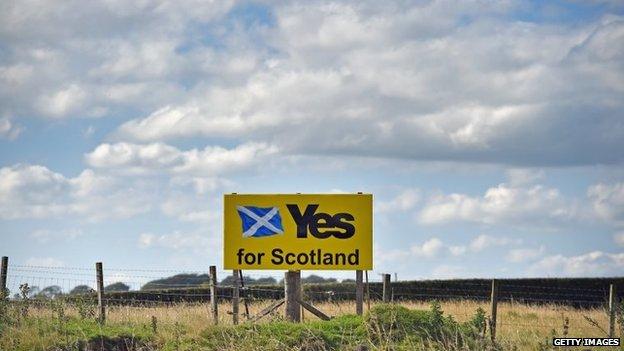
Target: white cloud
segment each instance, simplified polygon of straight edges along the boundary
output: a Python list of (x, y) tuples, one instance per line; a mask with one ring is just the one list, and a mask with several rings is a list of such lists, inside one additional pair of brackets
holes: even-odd
[(418, 202), (420, 197), (420, 192), (416, 189), (406, 189), (392, 199), (388, 201), (380, 201), (376, 204), (375, 209), (375, 213), (389, 213), (397, 211), (407, 211), (413, 209)]
[[(320, 4), (316, 3), (288, 3), (274, 8), (276, 27), (265, 29), (263, 38), (276, 53), (261, 64), (251, 65), (246, 78), (224, 84), (198, 85), (187, 97), (165, 104), (144, 117), (125, 122), (116, 133), (118, 137), (144, 142), (196, 136), (221, 137), (269, 142), (290, 153), (343, 154), (446, 161), (463, 160), (521, 165), (593, 164), (621, 162), (622, 156), (608, 151), (622, 148), (622, 131), (608, 127), (618, 122), (618, 112), (623, 107), (620, 97), (624, 87), (618, 78), (623, 70), (619, 56), (623, 48), (607, 44), (621, 39), (624, 22), (618, 17), (574, 27), (501, 20), (515, 6), (478, 3), (460, 6), (442, 1), (423, 4), (397, 3), (384, 7), (371, 3)], [(589, 120), (585, 111), (592, 111), (593, 119)]]
[(165, 169), (179, 165), (183, 162), (181, 153), (177, 148), (161, 143), (157, 143), (146, 145), (141, 145), (125, 143), (110, 144), (106, 143), (100, 145), (90, 153), (85, 155), (86, 160), (89, 165), (100, 168), (127, 168), (131, 171), (136, 171), (161, 169)]
[(613, 235), (613, 241), (619, 246), (624, 247), (624, 232), (618, 232)]
[(38, 242), (41, 243), (47, 243), (51, 241), (63, 240), (70, 241), (75, 239), (84, 234), (82, 230), (77, 228), (69, 228), (71, 229), (54, 230), (44, 229), (40, 229), (32, 232), (30, 236)]
[[(14, 2), (3, 4), (0, 14), (0, 32), (9, 54), (0, 61), (0, 114), (10, 112), (15, 115), (61, 118), (103, 115), (95, 112), (103, 106), (110, 107), (103, 114), (110, 114), (126, 107), (156, 109), (166, 100), (183, 95), (186, 89), (184, 83), (200, 81), (222, 70), (221, 76), (226, 76), (229, 55), (216, 55), (208, 46), (192, 50), (178, 50), (190, 40), (198, 25), (209, 28), (233, 6), (234, 1), (202, 2), (146, 1), (128, 6), (118, 1), (98, 0), (87, 3), (72, 0), (59, 4)], [(150, 87), (133, 91), (121, 89), (123, 85)], [(238, 56), (237, 42), (230, 44), (232, 56)], [(215, 28), (214, 33), (203, 33), (220, 39), (220, 34)], [(242, 57), (256, 57), (250, 54)], [(94, 25), (85, 26), (87, 22)]]
[(88, 138), (92, 137), (96, 130), (94, 126), (89, 126), (84, 130), (83, 134), (84, 138)]
[(155, 235), (148, 233), (142, 233), (139, 235), (138, 244), (139, 248), (147, 248), (151, 246), (155, 243)]
[(25, 81), (32, 77), (33, 67), (29, 65), (21, 63), (10, 66), (0, 66), (0, 81), (4, 82), (4, 83), (18, 86), (24, 84)]
[(440, 252), (444, 245), (440, 239), (436, 238), (431, 238), (426, 241), (421, 245), (415, 245), (411, 246), (410, 251), (413, 255), (420, 257), (432, 258), (436, 256)]
[(226, 188), (227, 189), (231, 188), (235, 186), (234, 182), (228, 179), (215, 177), (196, 177), (176, 176), (172, 177), (170, 182), (172, 186), (184, 186), (191, 185), (196, 194), (202, 195), (214, 192), (218, 190), (223, 192), (227, 192)]
[(506, 259), (510, 262), (516, 263), (533, 260), (541, 256), (545, 251), (545, 246), (542, 245), (538, 248), (525, 248), (513, 249), (508, 252)]
[(534, 183), (539, 180), (544, 179), (544, 171), (540, 170), (523, 168), (513, 168), (507, 170), (507, 176), (509, 179), (509, 183), (513, 186), (521, 186)]
[(466, 254), (467, 252), (476, 253), (480, 252), (488, 248), (493, 247), (500, 247), (505, 246), (518, 245), (522, 243), (522, 239), (515, 239), (503, 236), (495, 236), (480, 234), (471, 240), (468, 245), (456, 245), (448, 247), (450, 253), (454, 256), (460, 256)]
[(39, 109), (43, 114), (55, 117), (64, 116), (77, 110), (84, 102), (86, 98), (86, 91), (74, 83), (66, 88), (52, 93), (52, 94), (40, 97), (39, 105)]
[(385, 249), (378, 246), (374, 246), (374, 257), (375, 265), (388, 263), (392, 264), (398, 262), (404, 262), (412, 256), (410, 250), (400, 249)]
[(577, 212), (576, 205), (563, 197), (557, 189), (549, 188), (539, 185), (527, 187), (518, 187), (500, 183), (497, 187), (489, 188), (482, 197), (474, 197), (464, 194), (435, 195), (430, 198), (427, 204), (418, 215), (419, 222), (426, 224), (439, 224), (458, 221), (463, 221), (487, 224), (505, 223), (519, 225), (529, 224), (534, 225), (543, 225), (558, 221), (562, 222), (574, 218)]
[(522, 239), (515, 239), (502, 236), (499, 237), (481, 234), (475, 237), (466, 245), (450, 245), (446, 244), (437, 237), (431, 237), (421, 244), (415, 244), (406, 249), (381, 250), (376, 252), (376, 256), (381, 257), (382, 262), (391, 261), (398, 262), (402, 262), (411, 258), (417, 257), (424, 258), (435, 258), (446, 251), (453, 256), (461, 256), (467, 253), (478, 253), (489, 248), (493, 247), (514, 246), (522, 243)]
[(85, 170), (75, 178), (68, 178), (43, 166), (18, 164), (0, 169), (0, 218), (7, 219), (32, 218), (44, 218), (66, 216), (80, 216), (89, 220), (97, 221), (110, 218), (127, 218), (150, 210), (147, 193), (137, 182), (129, 186), (108, 177), (99, 175), (91, 170)]
[(444, 264), (436, 267), (432, 270), (431, 277), (435, 279), (450, 279), (462, 277), (464, 275), (465, 269), (464, 267), (455, 265), (448, 265)]
[(26, 265), (32, 266), (53, 267), (64, 267), (65, 263), (61, 260), (56, 258), (50, 257), (32, 257), (28, 259), (27, 258)]
[(150, 233), (143, 233), (139, 235), (138, 242), (138, 247), (143, 249), (152, 248), (163, 248), (177, 251), (194, 253), (194, 254), (215, 252), (221, 245), (221, 237), (218, 235), (211, 235), (207, 233), (200, 233), (175, 231), (171, 233), (158, 235)]
[(601, 183), (590, 186), (587, 192), (588, 197), (592, 203), (593, 208), (597, 216), (605, 220), (612, 221), (617, 224), (621, 224), (624, 223), (624, 183), (620, 183), (608, 184)]
[[(609, 151), (623, 148), (624, 133), (617, 126), (622, 108), (622, 45), (624, 19), (610, 14), (572, 26), (566, 23), (520, 21), (513, 14), (520, 5), (513, 1), (498, 2), (470, 1), (460, 3), (443, 1), (421, 3), (393, 1), (384, 6), (374, 2), (317, 3), (301, 1), (265, 4), (269, 19), (238, 16), (236, 1), (202, 2), (145, 1), (130, 6), (116, 1), (67, 2), (55, 5), (38, 3), (34, 12), (30, 3), (9, 3), (0, 12), (0, 32), (8, 52), (0, 63), (0, 115), (62, 118), (125, 115), (138, 110), (139, 116), (122, 124), (115, 133), (119, 140), (137, 142), (162, 142), (167, 139), (203, 136), (275, 144), (281, 152), (295, 154), (351, 155), (425, 160), (478, 162), (536, 166), (613, 164), (624, 161), (621, 154)], [(83, 24), (96, 19), (89, 29)]]
[(188, 195), (189, 194), (175, 192), (167, 198), (163, 200), (160, 206), (161, 211), (168, 217), (172, 217), (185, 222), (193, 222), (214, 223), (218, 222), (222, 215), (222, 212), (216, 208), (215, 201), (207, 201), (205, 197)]
[(460, 256), (466, 253), (467, 251), (467, 247), (465, 246), (450, 246), (449, 248), (449, 252), (454, 256)]
[(227, 149), (217, 146), (212, 147), (208, 146), (202, 150), (194, 149), (182, 151), (174, 147), (161, 143), (143, 144), (134, 144), (121, 142), (113, 144), (101, 144), (93, 151), (85, 155), (86, 163), (97, 168), (119, 170), (130, 174), (163, 171), (173, 174), (180, 174), (210, 176), (243, 170), (255, 165), (261, 164), (268, 161), (267, 157), (277, 152), (276, 147), (262, 143), (246, 143), (231, 149)]
[(0, 118), (0, 138), (11, 140), (13, 140), (17, 138), (22, 131), (22, 127), (18, 126), (11, 122), (11, 120), (7, 118)]
[(530, 270), (533, 274), (543, 276), (613, 276), (620, 275), (624, 267), (624, 253), (608, 253), (600, 251), (594, 251), (583, 254), (574, 256), (555, 255), (546, 257), (531, 266)]
[(522, 241), (519, 239), (512, 239), (507, 237), (497, 236), (492, 236), (481, 234), (473, 239), (470, 243), (469, 247), (472, 251), (477, 252), (481, 251), (487, 248), (495, 246), (505, 246), (513, 244), (518, 244)]

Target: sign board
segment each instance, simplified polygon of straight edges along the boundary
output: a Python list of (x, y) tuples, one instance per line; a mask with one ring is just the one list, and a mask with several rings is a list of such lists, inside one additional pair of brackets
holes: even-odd
[(224, 269), (321, 270), (369, 270), (373, 269), (372, 244), (372, 194), (265, 194), (261, 195), (249, 194), (229, 194), (224, 196)]

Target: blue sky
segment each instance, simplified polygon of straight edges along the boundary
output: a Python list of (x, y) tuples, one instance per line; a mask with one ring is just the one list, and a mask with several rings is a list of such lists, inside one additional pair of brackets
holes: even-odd
[[(395, 272), (402, 278), (588, 276), (620, 276), (624, 268), (624, 8), (618, 1), (565, 2), (485, 1), (312, 2), (183, 1), (135, 1), (60, 2), (4, 1), (0, 7), (0, 252), (15, 264), (89, 268), (98, 259), (110, 267), (199, 270), (222, 262), (221, 194), (229, 192), (279, 193), (372, 192), (375, 206), (375, 272)], [(324, 273), (349, 278), (350, 272)]]

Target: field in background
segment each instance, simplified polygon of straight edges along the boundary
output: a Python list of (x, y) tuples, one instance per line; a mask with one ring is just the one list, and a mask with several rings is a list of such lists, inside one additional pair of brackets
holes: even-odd
[[(500, 303), (498, 309), (499, 319), (497, 343), (502, 350), (536, 350), (549, 349), (544, 346), (549, 344), (549, 338), (553, 336), (596, 337), (605, 337), (605, 331), (608, 327), (608, 319), (606, 311), (600, 308), (586, 309), (577, 309), (568, 306), (548, 305), (534, 306), (516, 303)], [(178, 304), (148, 307), (114, 306), (108, 307), (107, 326), (120, 334), (147, 335), (158, 344), (170, 344), (171, 340), (181, 339), (190, 340), (201, 339), (213, 324), (208, 304)], [(27, 312), (27, 321), (4, 330), (4, 340), (0, 342), (0, 349), (8, 351), (9, 339), (14, 339), (12, 344), (32, 345), (38, 350), (54, 350), (53, 346), (62, 341), (71, 345), (71, 337), (63, 336), (62, 330), (58, 327), (58, 336), (53, 332), (43, 332), (48, 324), (63, 318), (67, 320), (80, 320), (80, 315), (85, 313), (84, 308), (50, 302), (30, 305)], [(488, 304), (472, 301), (449, 301), (440, 303), (444, 314), (452, 316), (458, 321), (467, 321), (472, 318), (479, 307), (487, 311)], [(353, 314), (356, 306), (353, 302), (325, 302), (315, 305), (328, 314), (334, 316)], [(232, 324), (231, 307), (230, 303), (219, 303), (219, 325), (228, 325)], [(429, 304), (425, 302), (416, 302), (402, 301), (400, 305), (413, 309), (429, 310)], [(283, 308), (258, 322), (264, 324), (283, 320)], [(268, 305), (270, 301), (249, 303), (249, 315), (254, 315)], [(304, 312), (304, 324), (319, 320), (309, 313)], [(245, 312), (244, 304), (241, 304), (241, 313)], [(246, 317), (242, 316), (240, 320), (244, 323)], [(17, 304), (10, 308), (21, 308)]]
[[(183, 274), (170, 270), (140, 269), (106, 269), (98, 284), (94, 269), (82, 267), (50, 267), (13, 265), (4, 270), (10, 299), (0, 301), (0, 351), (121, 350), (125, 351), (218, 350), (297, 350), (301, 351), (354, 350), (362, 344), (374, 350), (551, 350), (551, 337), (607, 337), (609, 326), (607, 310), (611, 284), (620, 295), (624, 289), (624, 278), (514, 279), (498, 279), (497, 341), (493, 345), (485, 328), (471, 328), (476, 324), (486, 326), (493, 284), (491, 280), (474, 279), (410, 281), (386, 281), (389, 288), (384, 295), (380, 272), (369, 272), (370, 281), (365, 290), (364, 317), (355, 316), (355, 282), (317, 279), (303, 282), (303, 297), (334, 319), (323, 322), (307, 311), (303, 313), (303, 324), (284, 323), (284, 306), (254, 324), (248, 321), (244, 301), (248, 302), (249, 316), (253, 316), (276, 300), (284, 298), (284, 288), (277, 279), (270, 280), (259, 272), (244, 272), (246, 285), (240, 292), (240, 325), (232, 326), (232, 300), (234, 279), (231, 272), (219, 271), (211, 278), (207, 273), (208, 269)], [(219, 304), (219, 324), (214, 326), (210, 309), (210, 281), (213, 277), (217, 281), (215, 296)], [(102, 296), (107, 312), (106, 325), (98, 324), (97, 295), (93, 289), (100, 284), (104, 287)], [(386, 324), (381, 332), (375, 328), (378, 319), (392, 317), (398, 305), (408, 308), (397, 321)], [(443, 316), (451, 316), (453, 320), (438, 320), (431, 306), (432, 301), (439, 301)], [(456, 331), (455, 340), (438, 330), (439, 325)], [(620, 314), (615, 336), (621, 336), (623, 322)], [(425, 335), (414, 329), (415, 324), (428, 326)], [(395, 303), (387, 305), (380, 304), (383, 295)], [(367, 312), (368, 296), (373, 314)], [(403, 336), (395, 341), (397, 333)]]

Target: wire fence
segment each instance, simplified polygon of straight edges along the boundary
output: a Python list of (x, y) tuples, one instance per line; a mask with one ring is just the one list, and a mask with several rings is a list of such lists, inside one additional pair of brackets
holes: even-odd
[[(111, 300), (145, 300), (151, 302), (161, 302), (183, 301), (187, 298), (200, 302), (210, 300), (210, 277), (207, 269), (188, 270), (183, 272), (167, 269), (149, 269), (105, 268), (104, 281), (105, 291)], [(511, 302), (557, 304), (591, 308), (605, 305), (608, 301), (610, 284), (614, 284), (619, 292), (624, 291), (624, 278), (579, 278), (575, 279), (499, 279), (498, 300)], [(6, 287), (12, 299), (24, 298), (68, 296), (95, 291), (97, 285), (95, 269), (82, 267), (56, 267), (21, 265), (11, 265), (6, 275)], [(470, 279), (466, 280), (410, 281), (396, 281), (391, 284), (391, 299), (395, 301), (426, 300), (443, 300), (447, 299), (485, 301), (490, 299), (491, 280)], [(284, 292), (281, 281), (270, 276), (254, 272), (244, 272), (242, 292), (248, 299), (282, 299)], [(354, 280), (307, 283), (303, 278), (303, 289), (310, 299), (318, 301), (343, 300), (355, 300)], [(218, 285), (218, 297), (228, 299), (232, 297), (232, 272), (220, 270), (216, 275), (223, 278)], [(367, 289), (372, 300), (382, 299), (383, 291), (381, 273), (371, 272)], [(28, 285), (29, 290), (25, 296), (19, 288)]]
[[(624, 278), (580, 278), (576, 279), (497, 279), (496, 301), (501, 304), (498, 323), (499, 327), (561, 328), (563, 315), (575, 313), (585, 317), (573, 319), (573, 323), (585, 323), (588, 318), (608, 329), (611, 322), (609, 307), (615, 300), (618, 305), (621, 296), (614, 292), (624, 292)], [(130, 319), (143, 315), (135, 311), (157, 308), (179, 312), (182, 307), (210, 319), (209, 304), (212, 297), (208, 267), (190, 270), (113, 268), (104, 267), (104, 288), (101, 301), (111, 313), (118, 312)], [(488, 310), (492, 302), (492, 281), (483, 279), (395, 281), (386, 288), (380, 272), (368, 272), (368, 282), (363, 290), (367, 307), (386, 301), (416, 308), (424, 308), (432, 301), (440, 301), (448, 314), (460, 320), (471, 318), (479, 307)], [(49, 306), (51, 301), (62, 301), (71, 307), (86, 303), (95, 306), (98, 302), (96, 268), (76, 267), (55, 267), (24, 265), (10, 265), (3, 273), (9, 300), (16, 304), (27, 304), (35, 308)], [(304, 278), (302, 289), (303, 298), (320, 306), (333, 316), (355, 313), (356, 285), (354, 280), (307, 283)], [(257, 272), (244, 272), (243, 286), (239, 286), (242, 316), (249, 318), (276, 301), (285, 298), (284, 286), (280, 279)], [(217, 270), (216, 275), (221, 279), (215, 288), (215, 297), (219, 305), (221, 320), (231, 318), (234, 280), (231, 271)], [(532, 321), (530, 306), (540, 306), (539, 313)], [(315, 318), (310, 314), (304, 313), (303, 318)], [(384, 297), (384, 289), (391, 293)]]

